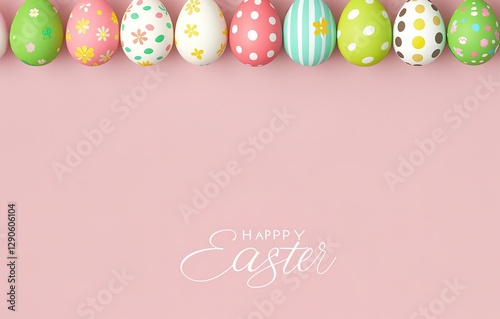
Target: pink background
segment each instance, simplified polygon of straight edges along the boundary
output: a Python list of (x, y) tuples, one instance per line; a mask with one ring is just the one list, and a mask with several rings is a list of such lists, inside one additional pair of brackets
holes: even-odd
[[(166, 76), (126, 118), (112, 110), (113, 101), (139, 88), (148, 70), (133, 64), (120, 51), (110, 63), (98, 68), (86, 68), (74, 62), (65, 49), (52, 64), (38, 69), (22, 65), (10, 51), (0, 61), (1, 106), (0, 111), (0, 223), (1, 291), (6, 293), (6, 203), (17, 201), (19, 230), (18, 313), (7, 312), (4, 300), (0, 309), (1, 318), (89, 318), (78, 316), (76, 307), (106, 290), (116, 271), (124, 270), (135, 278), (98, 313), (95, 318), (257, 319), (270, 317), (258, 312), (253, 300), (264, 301), (277, 289), (283, 293), (283, 303), (274, 307), (272, 318), (362, 319), (373, 318), (414, 318), (420, 307), (438, 306), (447, 279), (467, 287), (443, 311), (438, 318), (468, 319), (499, 319), (500, 259), (498, 223), (500, 179), (500, 88), (497, 84), (488, 98), (455, 129), (442, 118), (456, 104), (471, 100), (482, 76), (500, 82), (500, 56), (481, 67), (466, 67), (455, 60), (448, 49), (433, 65), (415, 69), (399, 61), (393, 51), (382, 63), (370, 68), (354, 67), (344, 60), (337, 49), (327, 63), (311, 68), (299, 67), (282, 51), (274, 62), (262, 68), (250, 68), (238, 62), (229, 50), (213, 65), (198, 68), (185, 63), (175, 51), (158, 67)], [(223, 228), (244, 229), (306, 229), (303, 243), (317, 246), (316, 237), (335, 241), (336, 264), (323, 276), (313, 275), (294, 290), (280, 279), (264, 289), (246, 288), (247, 273), (233, 273), (208, 283), (193, 283), (181, 275), (178, 265), (187, 254), (206, 247), (210, 234)], [(209, 172), (222, 170), (231, 159), (239, 162), (242, 172), (187, 225), (177, 206), (191, 203), (194, 188), (200, 189), (211, 181)], [(447, 138), (407, 179), (391, 190), (383, 173), (398, 171), (399, 159), (418, 149), (413, 140), (429, 138), (435, 129), (442, 129)], [(102, 119), (110, 119), (114, 128), (60, 183), (51, 166), (54, 161), (64, 163), (67, 151), (85, 139), (82, 130), (96, 129)], [(297, 116), (250, 162), (238, 152), (238, 145), (268, 126), (276, 110), (286, 109)], [(10, 24), (22, 0), (2, 1), (0, 9)], [(461, 1), (435, 1), (446, 22)], [(238, 1), (218, 1), (229, 23)], [(384, 0), (392, 21), (404, 0)], [(60, 0), (59, 7), (64, 22), (72, 9), (74, 0)], [(164, 4), (175, 19), (184, 1), (175, 0)], [(327, 1), (337, 20), (347, 1)], [(292, 0), (274, 2), (282, 19)], [(120, 18), (129, 3), (111, 0)], [(222, 257), (199, 266), (224, 266)], [(500, 14), (500, 3), (489, 1), (494, 10)], [(269, 242), (254, 244), (262, 249), (276, 244)], [(238, 243), (240, 250), (249, 244)]]

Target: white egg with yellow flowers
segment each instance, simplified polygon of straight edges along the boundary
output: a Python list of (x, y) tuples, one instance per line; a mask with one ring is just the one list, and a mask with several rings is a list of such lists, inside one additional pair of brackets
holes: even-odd
[(188, 0), (182, 8), (177, 21), (175, 33), (175, 41), (177, 49), (183, 59), (192, 64), (200, 66), (210, 64), (218, 60), (225, 50), (227, 45), (228, 32), (226, 22), (222, 12), (214, 0)]

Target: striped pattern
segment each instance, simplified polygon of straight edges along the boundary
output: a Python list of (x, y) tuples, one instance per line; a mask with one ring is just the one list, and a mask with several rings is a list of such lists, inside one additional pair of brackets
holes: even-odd
[(284, 21), (284, 44), (285, 50), (292, 60), (299, 64), (306, 66), (315, 66), (327, 60), (334, 50), (336, 42), (336, 27), (334, 18), (327, 4), (322, 0), (295, 0), (288, 11)]

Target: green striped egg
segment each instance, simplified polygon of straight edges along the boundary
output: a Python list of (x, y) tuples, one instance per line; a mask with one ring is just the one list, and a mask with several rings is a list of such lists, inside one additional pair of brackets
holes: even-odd
[(334, 50), (336, 42), (336, 27), (335, 20), (327, 4), (322, 0), (295, 0), (289, 9), (284, 20), (283, 33), (285, 51), (289, 55), (292, 60), (301, 65), (308, 66), (315, 66), (327, 60)]

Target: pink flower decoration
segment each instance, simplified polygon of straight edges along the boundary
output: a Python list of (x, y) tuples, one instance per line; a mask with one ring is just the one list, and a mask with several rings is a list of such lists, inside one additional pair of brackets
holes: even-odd
[(453, 24), (452, 24), (450, 32), (453, 33), (455, 33), (457, 29), (457, 25), (455, 23)]
[(466, 9), (466, 7), (465, 6), (461, 8), (461, 11), (465, 11)]
[(482, 47), (486, 47), (489, 43), (490, 42), (486, 39), (482, 39), (480, 42), (480, 44)]
[(472, 52), (471, 55), (471, 57), (477, 57), (478, 55), (478, 53), (476, 52)]
[(490, 27), (492, 26), (486, 25), (485, 28), (486, 31), (489, 32), (490, 32), (492, 28)]
[(483, 8), (482, 13), (483, 16), (486, 17), (490, 15), (489, 10), (487, 8)]
[(30, 43), (27, 44), (26, 47), (28, 53), (31, 53), (35, 51), (35, 46), (34, 44), (30, 42)]
[(495, 36), (497, 40), (500, 40), (500, 34), (498, 30), (495, 31)]
[(454, 49), (455, 53), (459, 55), (459, 56), (463, 56), (462, 53), (462, 49), (458, 48), (455, 47)]

